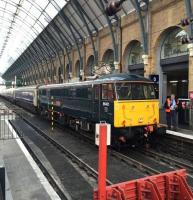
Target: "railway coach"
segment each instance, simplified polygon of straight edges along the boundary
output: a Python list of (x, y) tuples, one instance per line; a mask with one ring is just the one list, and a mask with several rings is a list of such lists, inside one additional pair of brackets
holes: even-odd
[(0, 93), (0, 95), (9, 101), (13, 103), (14, 103), (15, 99), (15, 91), (14, 93), (15, 89), (14, 88), (11, 88), (7, 89), (2, 89)]
[(22, 107), (35, 113), (36, 111), (37, 113), (38, 103), (38, 86), (31, 86), (29, 87), (20, 87), (14, 90), (14, 100), (16, 104)]
[(115, 74), (107, 75), (93, 81), (47, 85), (41, 86), (38, 89), (39, 95), (38, 108), (41, 114), (46, 114), (49, 118), (54, 111), (54, 119), (60, 123), (68, 125), (75, 128), (76, 130), (81, 129), (88, 131), (94, 131), (95, 124), (104, 121), (112, 125), (112, 135), (113, 141), (118, 141), (124, 143), (133, 140), (137, 140), (143, 138), (147, 138), (157, 133), (164, 133), (165, 131), (164, 127), (159, 127), (159, 104), (157, 99), (153, 82), (143, 77), (136, 75), (123, 73), (119, 74)]

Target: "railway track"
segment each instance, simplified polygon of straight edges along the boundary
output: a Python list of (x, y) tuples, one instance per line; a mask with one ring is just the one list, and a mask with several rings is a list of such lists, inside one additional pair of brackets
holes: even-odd
[[(98, 172), (91, 167), (83, 161), (80, 159), (74, 154), (62, 145), (57, 141), (50, 137), (43, 131), (28, 120), (26, 119), (22, 119), (31, 127), (39, 134), (47, 140), (54, 146), (69, 158), (79, 166), (86, 171), (88, 175), (91, 176), (96, 179), (97, 182), (98, 176)], [(107, 185), (109, 185), (113, 184), (110, 180), (106, 180)]]
[[(58, 143), (58, 142), (54, 140), (50, 137), (43, 131), (36, 126), (28, 120), (25, 117), (24, 121), (35, 130), (42, 136), (46, 138), (47, 140), (55, 146), (61, 151), (66, 154), (66, 156), (70, 157), (71, 159), (76, 161), (78, 165), (83, 166), (84, 169), (85, 167), (85, 171), (88, 171), (88, 175), (89, 174), (97, 180), (98, 174), (99, 173), (81, 160), (75, 155), (63, 146)], [(112, 149), (109, 149), (108, 151), (110, 155), (122, 161), (123, 162), (128, 164), (135, 168), (139, 169), (141, 171), (145, 174), (147, 175), (151, 175), (161, 173), (161, 172), (152, 168), (147, 165), (137, 161), (119, 152)], [(69, 132), (79, 137), (85, 137), (83, 138), (92, 145), (94, 145), (94, 140), (86, 135), (82, 133), (79, 135), (78, 135), (71, 130)], [(107, 185), (109, 185), (114, 184), (109, 180), (106, 181)]]
[(153, 148), (157, 151), (161, 153), (163, 152), (179, 158), (183, 158), (190, 161), (193, 161), (193, 150), (192, 148), (193, 144), (193, 140), (188, 139), (171, 135), (166, 135), (163, 139), (162, 137), (158, 143), (157, 147)]
[[(84, 171), (89, 178), (89, 179), (93, 179), (87, 184), (92, 184), (93, 189), (95, 185), (96, 188), (98, 176), (98, 172), (82, 160), (80, 159), (74, 154), (62, 145), (57, 141), (48, 136), (45, 132), (41, 130), (37, 127), (32, 124), (29, 120), (25, 119), (23, 119), (24, 122), (38, 134), (51, 144), (52, 148), (53, 147), (62, 154), (69, 160), (75, 165), (76, 170)], [(68, 199), (68, 200), (73, 199), (68, 194), (64, 193), (60, 185), (52, 176), (49, 171), (44, 164), (38, 157), (36, 154), (25, 139), (25, 135), (22, 139), (22, 141), (42, 171), (52, 186), (60, 197), (60, 198), (65, 200)], [(105, 180), (107, 185), (111, 185), (113, 183), (109, 180)], [(11, 122), (10, 122), (13, 127), (17, 132), (19, 134), (16, 127), (14, 126), (16, 125)], [(91, 189), (90, 194), (91, 196), (92, 190), (92, 189)], [(94, 179), (95, 183), (92, 183)], [(89, 198), (84, 198), (87, 199)]]
[(144, 153), (149, 156), (155, 159), (156, 160), (161, 161), (175, 167), (180, 168), (185, 168), (189, 173), (193, 174), (193, 166), (192, 164), (187, 162), (183, 162), (176, 158), (156, 152), (153, 150), (148, 149), (147, 151), (147, 149), (140, 152)]
[[(173, 167), (182, 168), (180, 167), (186, 168), (191, 174), (192, 168), (189, 166), (182, 165), (182, 163), (177, 163), (172, 160), (168, 161), (170, 160), (165, 156), (160, 154), (160, 157), (158, 153), (156, 154), (146, 152), (146, 159), (147, 157), (150, 158), (155, 162), (159, 161), (161, 166), (164, 162), (164, 166), (166, 163), (172, 167), (172, 168), (169, 169), (170, 168), (163, 169), (152, 167), (150, 163), (150, 165), (141, 161), (137, 159), (139, 158), (131, 158), (133, 157), (128, 154), (130, 153), (124, 153), (116, 151), (112, 149), (109, 150), (109, 155), (114, 157), (122, 162), (126, 163), (128, 165), (133, 167), (142, 172), (143, 172), (144, 175), (151, 175), (161, 173), (168, 169), (169, 172), (169, 170), (171, 171)], [(74, 135), (82, 139), (83, 138), (93, 146), (94, 142), (92, 138), (87, 135), (85, 135), (81, 130), (81, 134), (79, 131), (80, 134), (75, 133), (74, 130), (68, 129), (70, 128), (64, 128), (65, 131), (66, 129), (69, 133)], [(40, 129), (30, 122), (26, 119), (24, 120), (27, 120), (30, 126), (33, 126), (39, 134), (44, 134), (45, 137), (48, 137), (46, 133), (42, 133), (41, 129)], [(52, 142), (53, 139), (51, 138), (47, 138)], [(53, 142), (54, 146), (56, 141)], [(96, 175), (93, 175), (93, 177), (96, 177)], [(145, 156), (145, 155), (144, 154), (142, 155)], [(144, 160), (145, 160), (145, 157), (144, 157)], [(111, 180), (110, 183), (112, 183)]]
[[(33, 151), (28, 144), (23, 138), (24, 137), (20, 137), (20, 138), (27, 149), (32, 157), (43, 173), (44, 175), (52, 186), (56, 192), (62, 200), (69, 200), (68, 196), (66, 196), (62, 190), (58, 185), (54, 179), (50, 174), (46, 168), (45, 169), (44, 165), (39, 159)], [(9, 122), (17, 134), (18, 135), (20, 136), (21, 134), (17, 129), (10, 119)]]
[[(107, 152), (109, 152), (109, 156), (110, 155), (132, 167), (135, 168), (144, 173), (144, 175), (151, 175), (160, 173), (160, 171), (154, 169), (147, 165), (137, 161), (137, 160), (128, 157), (128, 156), (121, 154), (121, 153), (111, 149)], [(79, 165), (84, 166), (84, 164), (78, 157), (73, 154), (72, 156), (70, 152), (62, 146), (57, 144), (59, 143), (50, 137), (44, 132), (28, 120), (27, 119), (27, 118), (22, 119), (30, 126), (38, 132), (38, 134), (39, 134), (44, 137), (48, 140), (59, 149), (63, 152), (70, 156), (73, 159), (77, 160), (78, 163), (79, 161)], [(82, 133), (82, 131), (78, 136), (73, 130), (66, 128), (61, 128), (66, 131), (66, 130), (72, 134), (80, 138), (80, 137), (83, 138), (93, 146), (94, 142), (93, 138), (89, 137), (89, 136)], [(85, 165), (86, 172), (87, 171), (91, 171), (88, 173), (93, 175), (92, 176), (96, 179), (98, 175), (96, 171), (93, 169), (89, 169), (91, 168), (87, 165)], [(108, 180), (107, 183), (108, 184), (112, 184), (112, 182)]]

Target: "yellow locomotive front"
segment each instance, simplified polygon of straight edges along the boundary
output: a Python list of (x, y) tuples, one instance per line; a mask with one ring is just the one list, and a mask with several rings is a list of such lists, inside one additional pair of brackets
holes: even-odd
[(155, 88), (153, 83), (149, 82), (129, 82), (119, 82), (115, 84), (116, 99), (114, 102), (114, 127), (118, 129), (126, 129), (130, 130), (130, 135), (126, 134), (128, 138), (139, 134), (145, 136), (149, 135), (153, 133), (159, 132), (159, 102), (156, 96)]

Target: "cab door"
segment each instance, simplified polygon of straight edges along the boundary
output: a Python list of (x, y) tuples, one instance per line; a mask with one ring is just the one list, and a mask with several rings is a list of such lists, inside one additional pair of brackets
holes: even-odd
[(95, 85), (93, 85), (93, 102), (92, 106), (93, 104), (92, 111), (92, 117), (94, 122), (100, 122), (100, 102), (101, 96), (100, 98), (101, 94), (100, 96), (101, 90), (101, 85), (99, 84)]
[(102, 83), (101, 92), (101, 103), (100, 107), (101, 121), (104, 121), (108, 123), (113, 123), (114, 103), (114, 85), (111, 83), (104, 83), (103, 85)]

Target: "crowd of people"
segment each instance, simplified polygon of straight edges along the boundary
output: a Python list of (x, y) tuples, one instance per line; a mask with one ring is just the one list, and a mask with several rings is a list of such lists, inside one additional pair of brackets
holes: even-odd
[(177, 129), (177, 115), (178, 105), (179, 103), (177, 99), (176, 99), (174, 94), (170, 95), (172, 96), (167, 96), (164, 106), (166, 114), (166, 119), (168, 128), (170, 131), (173, 126), (173, 130), (176, 131)]

